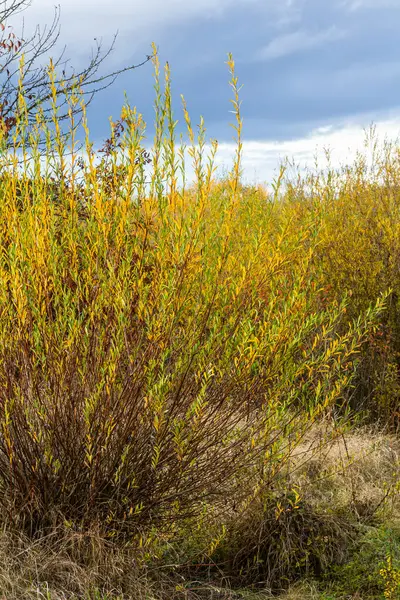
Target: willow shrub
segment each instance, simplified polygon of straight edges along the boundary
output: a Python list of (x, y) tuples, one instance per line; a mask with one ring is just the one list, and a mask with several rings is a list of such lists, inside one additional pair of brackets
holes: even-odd
[(314, 217), (295, 226), (290, 215), (275, 217), (276, 205), (261, 194), (244, 193), (240, 184), (241, 122), (233, 59), (229, 57), (236, 120), (237, 153), (223, 193), (213, 181), (216, 141), (206, 164), (204, 159), (205, 131), (202, 119), (196, 142), (184, 100), (183, 110), (196, 177), (194, 185), (178, 189), (177, 172), (185, 170), (185, 147), (176, 145), (171, 101), (169, 68), (165, 68), (165, 90), (160, 91), (159, 62), (155, 56), (156, 133), (151, 154), (151, 181), (146, 185), (143, 163), (137, 160), (146, 129), (142, 116), (126, 103), (122, 109), (118, 136), (113, 122), (109, 147), (101, 162), (90, 141), (84, 101), (78, 85), (64, 94), (71, 108), (82, 104), (86, 161), (82, 161), (76, 146), (78, 130), (72, 111), (68, 132), (62, 132), (57, 117), (56, 76), (50, 64), (49, 85), (54, 124), (46, 127), (40, 110), (34, 123), (24, 111), (24, 87), (21, 81), (20, 108), (12, 153), (2, 150), (0, 245), (0, 501), (3, 517), (34, 534), (61, 523), (88, 528), (96, 522), (108, 536), (129, 535), (157, 526), (159, 530), (201, 512), (206, 504), (223, 507), (232, 498), (243, 506), (261, 489), (268, 489), (311, 424), (340, 400), (351, 378), (351, 364), (383, 306), (383, 299), (344, 328), (346, 301), (319, 306), (320, 291), (311, 268), (319, 224)]
[(378, 330), (368, 336), (368, 342), (364, 347), (351, 394), (352, 407), (359, 411), (364, 411), (370, 420), (393, 427), (398, 427), (400, 412), (400, 242), (400, 218), (399, 201), (400, 179), (400, 157), (398, 144), (386, 141), (381, 145), (372, 130), (366, 139), (367, 145), (365, 152), (359, 154), (353, 165), (337, 170), (320, 171), (289, 185), (283, 202), (288, 212), (297, 215), (298, 223), (314, 218), (319, 222), (318, 237), (313, 259), (313, 272), (320, 286), (326, 290), (325, 302), (338, 301), (345, 295), (349, 298), (347, 309), (349, 322), (360, 314), (383, 293), (390, 291), (386, 309), (381, 315)]

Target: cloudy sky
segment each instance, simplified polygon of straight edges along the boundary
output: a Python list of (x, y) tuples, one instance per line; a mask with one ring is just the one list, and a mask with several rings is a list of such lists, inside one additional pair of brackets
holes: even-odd
[[(115, 31), (119, 31), (114, 51), (103, 67), (110, 70), (141, 62), (151, 51), (152, 40), (158, 45), (161, 64), (168, 60), (171, 70), (175, 118), (179, 120), (177, 131), (186, 132), (179, 95), (184, 94), (193, 123), (199, 123), (200, 114), (204, 117), (208, 136), (219, 141), (219, 163), (228, 166), (234, 149), (232, 121), (227, 53), (232, 52), (241, 89), (244, 150), (244, 179), (265, 182), (275, 175), (280, 160), (287, 155), (300, 165), (312, 164), (315, 154), (322, 155), (324, 147), (331, 147), (333, 162), (347, 161), (362, 144), (365, 129), (375, 122), (379, 136), (397, 137), (400, 132), (400, 48), (398, 35), (400, 22), (400, 0), (112, 0), (60, 0), (61, 45), (67, 44), (66, 55), (77, 70), (87, 64), (95, 38), (102, 39), (105, 49)], [(126, 92), (132, 105), (136, 105), (146, 121), (149, 145), (154, 134), (154, 97), (152, 64), (148, 64), (119, 78), (112, 88), (99, 94), (89, 110), (92, 139), (101, 142), (109, 133), (108, 117), (117, 118)], [(51, 0), (32, 0), (31, 6), (12, 21), (17, 31), (24, 15), (27, 28), (34, 23), (51, 24), (55, 3)]]

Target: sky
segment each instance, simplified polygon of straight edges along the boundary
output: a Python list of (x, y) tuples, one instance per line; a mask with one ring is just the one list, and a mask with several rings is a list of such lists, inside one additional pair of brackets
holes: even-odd
[[(400, 23), (400, 0), (112, 0), (60, 0), (60, 37), (55, 52), (66, 44), (65, 56), (76, 71), (88, 64), (97, 37), (106, 49), (118, 30), (114, 51), (101, 68), (103, 73), (141, 62), (151, 51), (151, 43), (155, 42), (158, 48), (161, 65), (168, 61), (171, 71), (174, 118), (178, 120), (177, 133), (186, 131), (179, 94), (184, 95), (193, 124), (198, 124), (202, 114), (209, 138), (217, 139), (219, 144), (217, 164), (229, 169), (235, 149), (232, 111), (227, 54), (232, 53), (239, 85), (243, 123), (243, 179), (249, 182), (269, 182), (277, 175), (280, 163), (286, 156), (301, 167), (314, 164), (316, 155), (323, 163), (324, 149), (331, 148), (333, 166), (350, 162), (365, 140), (365, 131), (374, 122), (379, 137), (397, 138), (400, 132), (400, 47), (398, 35)], [(89, 109), (89, 122), (92, 138), (99, 145), (109, 134), (109, 117), (118, 118), (126, 93), (130, 103), (142, 113), (147, 125), (147, 146), (151, 147), (154, 131), (154, 81), (152, 64), (148, 64), (120, 76), (113, 86), (97, 95)], [(35, 24), (50, 24), (54, 14), (54, 2), (50, 0), (33, 0), (27, 10), (10, 20), (17, 34), (24, 17), (26, 31)]]

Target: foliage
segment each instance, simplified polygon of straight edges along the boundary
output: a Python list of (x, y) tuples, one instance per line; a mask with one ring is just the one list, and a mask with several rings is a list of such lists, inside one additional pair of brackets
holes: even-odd
[(399, 591), (400, 581), (400, 569), (393, 568), (393, 563), (391, 555), (387, 555), (387, 565), (380, 569), (379, 573), (384, 581), (385, 589), (384, 594), (385, 598), (394, 598), (397, 596), (396, 592)]
[[(269, 488), (312, 423), (343, 398), (357, 353), (383, 308), (383, 298), (345, 324), (347, 299), (321, 306), (321, 293), (311, 268), (320, 226), (314, 216), (295, 226), (291, 215), (283, 210), (272, 220), (262, 197), (240, 192), (241, 122), (233, 58), (229, 57), (238, 148), (225, 194), (212, 195), (215, 143), (207, 167), (203, 162), (205, 128), (201, 120), (197, 146), (184, 100), (183, 108), (197, 180), (191, 190), (177, 189), (177, 168), (184, 170), (184, 149), (176, 150), (168, 64), (165, 70), (165, 92), (161, 97), (158, 60), (155, 56), (156, 125), (150, 190), (146, 193), (143, 161), (139, 160), (145, 125), (141, 116), (126, 103), (121, 112), (124, 130), (112, 123), (112, 132), (106, 162), (98, 162), (90, 140), (85, 108), (79, 89), (64, 88), (71, 124), (66, 138), (58, 122), (57, 83), (52, 64), (49, 73), (55, 143), (49, 133), (48, 118), (40, 110), (33, 126), (21, 85), (13, 150), (2, 154), (4, 176), (1, 189), (0, 338), (0, 503), (8, 519), (33, 535), (64, 522), (80, 529), (100, 522), (106, 536), (121, 536), (141, 545), (150, 531), (173, 531), (177, 522), (199, 514), (205, 502), (222, 508), (230, 497), (243, 507), (263, 489)], [(87, 160), (82, 162), (76, 151), (77, 126), (73, 108), (81, 103)], [(47, 139), (47, 158), (43, 173), (39, 140)], [(54, 177), (58, 188), (57, 198), (51, 193)], [(18, 155), (23, 157), (23, 171), (18, 168)], [(67, 138), (71, 158), (66, 161)]]
[(319, 579), (335, 565), (341, 563), (346, 555), (346, 551), (356, 533), (350, 519), (317, 510), (302, 498), (298, 490), (292, 490), (271, 495), (261, 503), (252, 505), (243, 518), (235, 520), (222, 547), (214, 558), (215, 562), (224, 565), (224, 571), (236, 585), (266, 586), (276, 594), (301, 578), (312, 578)]
[(363, 535), (359, 538), (354, 546), (349, 560), (341, 566), (333, 569), (333, 577), (335, 588), (338, 592), (349, 594), (359, 594), (363, 598), (371, 598), (395, 597), (397, 572), (400, 565), (400, 541), (398, 529), (384, 525), (380, 527), (372, 527), (367, 529)]
[[(35, 550), (63, 558), (57, 572), (68, 590), (83, 597), (89, 588), (118, 595), (135, 583), (138, 598), (235, 598), (261, 594), (260, 585), (279, 590), (304, 577), (333, 581), (335, 593), (393, 594), (398, 565), (396, 533), (372, 527), (355, 541), (354, 514), (345, 506), (322, 510), (293, 482), (296, 469), (311, 473), (316, 456), (322, 465), (315, 477), (330, 477), (324, 460), (330, 442), (348, 427), (355, 412), (395, 429), (398, 415), (400, 332), (398, 326), (399, 269), (398, 152), (393, 146), (374, 156), (373, 171), (361, 157), (352, 168), (311, 174), (293, 184), (284, 180), (284, 167), (271, 192), (241, 183), (242, 129), (238, 82), (231, 54), (228, 58), (237, 147), (231, 171), (219, 181), (214, 176), (218, 143), (212, 139), (209, 157), (205, 156), (206, 130), (201, 117), (196, 139), (184, 97), (181, 106), (189, 144), (177, 146), (169, 65), (165, 66), (163, 91), (157, 54), (153, 45), (156, 128), (152, 149), (142, 150), (147, 126), (141, 114), (126, 100), (105, 144), (97, 153), (91, 141), (83, 86), (58, 81), (54, 63), (48, 67), (47, 88), (33, 120), (22, 62), (11, 148), (8, 127), (2, 129), (0, 164), (0, 497), (2, 526), (33, 547), (34, 565), (39, 561)], [(89, 584), (70, 585), (72, 571), (82, 575), (83, 565), (90, 570)], [(195, 181), (190, 186), (184, 179), (187, 153), (194, 163)], [(82, 117), (85, 153), (80, 152), (78, 112)], [(10, 560), (11, 570), (21, 572), (20, 551)], [(302, 443), (311, 432), (319, 432), (314, 445)], [(60, 111), (60, 88), (67, 112)], [(107, 564), (107, 575), (101, 574), (100, 564)], [(358, 497), (352, 480), (352, 501)], [(67, 130), (60, 125), (67, 113)], [(29, 566), (24, 584), (35, 568)]]
[(349, 391), (348, 397), (354, 410), (364, 413), (370, 421), (397, 430), (399, 413), (400, 322), (399, 313), (400, 216), (398, 199), (399, 187), (399, 152), (397, 144), (386, 141), (379, 145), (373, 127), (366, 137), (366, 151), (360, 154), (354, 164), (337, 169), (330, 168), (312, 172), (292, 183), (288, 181), (282, 201), (288, 211), (295, 215), (298, 224), (315, 217), (319, 223), (318, 238), (313, 256), (313, 269), (315, 278), (326, 291), (324, 302), (339, 301), (346, 294), (348, 298), (347, 313), (349, 320), (353, 319), (369, 306), (381, 293), (390, 289), (386, 311), (381, 317), (379, 327), (369, 335), (368, 341), (363, 348), (354, 381), (354, 389)]

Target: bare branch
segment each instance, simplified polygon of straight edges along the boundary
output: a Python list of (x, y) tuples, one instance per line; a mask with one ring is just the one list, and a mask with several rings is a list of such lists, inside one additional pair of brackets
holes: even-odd
[[(47, 65), (42, 65), (41, 61), (57, 43), (60, 33), (60, 7), (56, 5), (53, 21), (49, 27), (45, 26), (42, 31), (39, 24), (32, 35), (25, 39), (25, 23), (23, 22), (21, 37), (17, 37), (4, 23), (8, 18), (27, 9), (30, 4), (29, 0), (0, 0), (0, 27), (4, 35), (0, 40), (0, 97), (6, 99), (1, 105), (0, 118), (5, 125), (10, 139), (13, 128), (14, 119), (18, 117), (18, 101), (19, 79), (22, 80), (29, 123), (34, 123), (37, 111), (41, 107), (45, 119), (52, 120), (52, 107), (45, 105), (52, 97), (49, 87), (49, 78)], [(103, 50), (101, 41), (96, 40), (96, 45), (87, 66), (83, 70), (67, 74), (66, 69), (71, 59), (65, 59), (66, 45), (57, 57), (52, 59), (56, 77), (54, 83), (57, 99), (58, 119), (62, 121), (69, 118), (70, 107), (68, 103), (68, 96), (78, 85), (81, 95), (85, 97), (85, 105), (88, 106), (97, 93), (111, 86), (121, 74), (143, 66), (154, 57), (149, 54), (141, 63), (129, 65), (106, 74), (99, 76), (99, 70), (114, 48), (117, 37), (116, 32), (109, 47)], [(76, 115), (81, 114), (82, 108), (78, 105), (73, 110)], [(24, 62), (21, 73), (20, 61), (24, 55)]]

